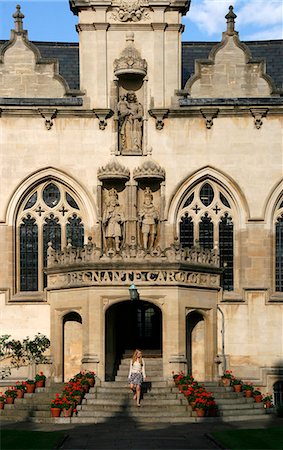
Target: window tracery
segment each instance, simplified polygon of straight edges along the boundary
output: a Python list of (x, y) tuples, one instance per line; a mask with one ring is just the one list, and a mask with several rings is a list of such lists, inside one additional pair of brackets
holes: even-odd
[(283, 292), (283, 201), (281, 197), (275, 217), (275, 290), (278, 292)]
[(82, 219), (82, 209), (79, 202), (67, 187), (50, 179), (49, 181), (42, 183), (35, 188), (23, 199), (18, 211), (17, 220), (17, 250), (18, 260), (16, 272), (19, 274), (16, 283), (17, 291), (41, 291), (46, 287), (47, 281), (46, 277), (43, 273), (43, 269), (47, 264), (47, 256), (48, 242), (52, 242), (53, 249), (59, 250), (66, 246), (69, 241), (73, 246), (82, 247), (84, 243), (84, 225)]
[(222, 285), (225, 290), (234, 290), (234, 223), (233, 219), (234, 215), (230, 200), (228, 200), (227, 195), (216, 183), (211, 180), (207, 180), (199, 184), (187, 192), (179, 211), (177, 219), (179, 230), (180, 242), (183, 247), (192, 247), (196, 243), (204, 248), (212, 250), (217, 243), (219, 245), (220, 259), (220, 263), (224, 270)]

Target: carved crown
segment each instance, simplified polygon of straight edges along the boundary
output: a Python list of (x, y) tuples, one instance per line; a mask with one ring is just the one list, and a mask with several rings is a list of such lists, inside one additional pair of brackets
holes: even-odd
[(123, 51), (120, 58), (114, 60), (114, 72), (117, 77), (130, 73), (144, 77), (147, 72), (147, 64), (146, 60), (141, 58), (140, 54), (134, 45), (134, 33), (128, 32), (126, 35), (127, 46)]
[(165, 178), (165, 170), (159, 165), (154, 161), (151, 159), (147, 159), (141, 166), (135, 169), (134, 170), (133, 175), (134, 179), (155, 178), (163, 181)]
[(116, 159), (113, 159), (104, 167), (99, 168), (97, 174), (99, 180), (114, 179), (112, 178), (117, 179), (129, 180), (130, 178), (130, 173), (129, 169), (121, 165)]

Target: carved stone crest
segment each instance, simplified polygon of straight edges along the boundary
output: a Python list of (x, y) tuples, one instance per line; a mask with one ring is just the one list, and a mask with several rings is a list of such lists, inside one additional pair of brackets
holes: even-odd
[(149, 15), (147, 11), (146, 11), (144, 7), (149, 5), (147, 0), (116, 0), (112, 2), (112, 6), (118, 6), (117, 10), (113, 11), (112, 18), (117, 21), (126, 22), (130, 21), (137, 22), (143, 19), (148, 19)]

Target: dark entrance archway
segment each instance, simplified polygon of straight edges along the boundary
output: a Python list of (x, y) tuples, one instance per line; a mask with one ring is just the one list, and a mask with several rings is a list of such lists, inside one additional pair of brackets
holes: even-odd
[(160, 308), (149, 302), (138, 300), (140, 301), (128, 301), (120, 302), (112, 306), (106, 311), (105, 322), (105, 335), (106, 339), (105, 352), (105, 380), (114, 380), (120, 360), (123, 354), (128, 351), (132, 351), (137, 348), (142, 350), (151, 351), (160, 355), (162, 352), (162, 314)]

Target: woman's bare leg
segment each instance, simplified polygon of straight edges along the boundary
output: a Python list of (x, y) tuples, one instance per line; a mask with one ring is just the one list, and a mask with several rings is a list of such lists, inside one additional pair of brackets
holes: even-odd
[(137, 405), (140, 406), (140, 402), (141, 390), (141, 386), (137, 385), (136, 388), (136, 395)]

